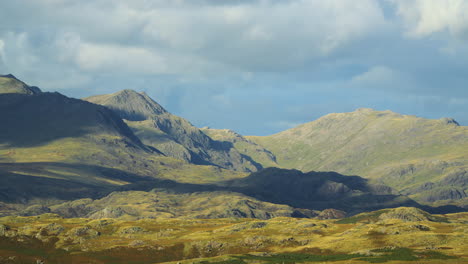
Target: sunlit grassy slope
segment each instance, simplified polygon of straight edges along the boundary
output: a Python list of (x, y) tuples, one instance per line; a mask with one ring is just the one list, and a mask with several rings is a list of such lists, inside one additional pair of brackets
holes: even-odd
[(396, 208), (362, 214), (349, 219), (337, 220), (298, 219), (281, 217), (268, 220), (238, 219), (148, 219), (136, 221), (126, 221), (111, 219), (96, 220), (83, 218), (63, 219), (51, 214), (34, 217), (5, 217), (0, 219), (0, 262), (14, 256), (17, 261), (22, 261), (41, 259), (48, 263), (158, 263), (163, 262), (204, 263), (307, 263), (329, 261), (347, 261), (338, 263), (407, 263), (467, 263), (468, 242), (467, 231), (468, 215), (464, 213), (445, 215), (431, 215), (413, 208)]
[(451, 119), (432, 120), (399, 114), (389, 111), (375, 111), (371, 109), (360, 109), (352, 113), (331, 114), (314, 121), (274, 135), (262, 137), (248, 137), (248, 139), (266, 148), (274, 154), (279, 165), (286, 168), (294, 168), (306, 171), (314, 170), (329, 171), (335, 171), (348, 175), (357, 175), (382, 182), (406, 194), (411, 194), (421, 202), (432, 202), (442, 200), (456, 200), (466, 197), (468, 178), (468, 127), (460, 126)]
[(0, 94), (7, 93), (12, 93), (27, 94), (31, 95), (33, 94), (37, 94), (41, 92), (39, 88), (35, 87), (31, 87), (20, 81), (14, 76), (10, 74), (8, 75), (0, 75), (0, 87), (2, 87), (0, 90)]

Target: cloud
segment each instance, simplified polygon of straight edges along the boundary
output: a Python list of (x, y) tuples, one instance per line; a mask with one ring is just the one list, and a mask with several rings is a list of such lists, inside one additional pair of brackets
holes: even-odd
[(1, 38), (0, 40), (0, 72), (6, 72), (6, 68), (4, 60), (5, 55), (4, 46), (5, 48), (5, 43)]
[[(226, 1), (223, 5), (213, 1), (202, 1), (198, 4), (194, 4), (190, 1), (118, 1), (104, 0), (88, 2), (64, 1), (31, 1), (21, 0), (14, 3), (8, 3), (4, 8), (7, 21), (9, 13), (14, 13), (19, 19), (10, 18), (5, 25), (30, 29), (44, 28), (57, 34), (76, 34), (81, 42), (88, 43), (80, 49), (72, 49), (80, 54), (83, 66), (95, 69), (109, 67), (114, 64), (106, 57), (115, 57), (112, 61), (122, 61), (134, 57), (142, 59), (139, 65), (157, 69), (182, 74), (186, 68), (207, 67), (198, 71), (208, 72), (220, 65), (230, 71), (279, 71), (293, 67), (298, 67), (318, 58), (326, 57), (345, 48), (356, 41), (362, 40), (366, 35), (377, 31), (385, 21), (381, 8), (375, 0), (362, 0), (357, 4), (351, 0), (308, 0), (280, 1), (267, 0), (257, 1)], [(203, 61), (186, 67), (164, 66), (162, 60), (171, 61), (178, 61), (183, 57), (188, 57), (193, 61)], [(87, 55), (96, 56), (96, 61), (92, 63)], [(35, 12), (33, 17), (26, 16), (31, 12)], [(20, 21), (14, 26), (11, 21)]]
[(140, 72), (151, 74), (163, 74), (168, 72), (167, 63), (164, 58), (155, 53), (143, 48), (125, 47), (113, 45), (82, 44), (79, 48), (76, 58), (77, 64), (83, 69), (91, 71), (111, 69), (116, 71), (133, 72)]
[[(170, 110), (189, 119), (198, 125), (233, 129), (250, 134), (276, 132), (292, 123), (306, 122), (330, 112), (351, 111), (359, 107), (369, 107), (420, 114), (432, 117), (454, 113), (456, 119), (466, 115), (467, 105), (463, 103), (468, 97), (466, 86), (468, 82), (467, 13), (467, 0), (222, 0), (133, 0), (106, 0), (84, 1), (60, 0), (16, 0), (3, 2), (0, 11), (0, 71), (13, 73), (31, 85), (37, 85), (46, 90), (58, 90), (68, 95), (80, 97), (130, 88), (145, 91)], [(450, 104), (446, 107), (437, 106), (437, 102), (426, 98), (440, 98), (439, 105)]]
[(439, 32), (447, 31), (453, 36), (461, 39), (468, 40), (468, 1), (464, 0), (390, 0), (397, 6), (397, 14), (403, 18), (406, 27), (407, 27), (409, 35), (415, 37), (424, 37)]
[(396, 77), (397, 73), (393, 70), (385, 66), (374, 66), (367, 71), (352, 78), (352, 81), (357, 83), (376, 84), (374, 83), (388, 82), (394, 80)]

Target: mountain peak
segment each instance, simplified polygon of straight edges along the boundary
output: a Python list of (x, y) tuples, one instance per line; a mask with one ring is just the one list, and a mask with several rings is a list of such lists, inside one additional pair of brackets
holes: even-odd
[(460, 124), (453, 118), (446, 117), (442, 118), (439, 120), (445, 124), (450, 125), (450, 124), (458, 126), (460, 126)]
[(22, 94), (33, 95), (41, 93), (41, 90), (37, 87), (33, 86), (29, 86), (11, 74), (6, 74), (8, 75), (0, 75), (0, 94)]
[(86, 98), (84, 99), (90, 102), (103, 105), (110, 108), (115, 111), (123, 118), (132, 121), (140, 121), (148, 119), (152, 116), (162, 114), (167, 112), (164, 108), (152, 99), (145, 93), (140, 93), (130, 89), (126, 89), (115, 93), (106, 95), (99, 95)]
[(372, 112), (377, 111), (371, 108), (367, 108), (363, 107), (364, 108), (359, 108), (354, 111), (357, 112)]
[(136, 91), (131, 89), (126, 89), (113, 93), (113, 95), (138, 95), (141, 94)]
[(18, 80), (13, 74), (7, 74), (5, 75), (0, 75), (0, 77), (5, 78), (15, 79)]
[(350, 113), (365, 114), (379, 114), (379, 116), (383, 116), (387, 114), (399, 115), (401, 115), (397, 113), (390, 110), (386, 110), (380, 111), (382, 110), (376, 110), (372, 108), (359, 108), (352, 112)]

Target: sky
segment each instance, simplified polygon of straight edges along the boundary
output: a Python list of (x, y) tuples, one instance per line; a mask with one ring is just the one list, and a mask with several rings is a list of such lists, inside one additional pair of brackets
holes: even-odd
[(187, 119), (198, 127), (228, 128), (245, 135), (269, 135), (316, 119), (328, 113), (353, 111), (358, 108), (365, 107), (436, 119), (444, 117), (454, 117), (461, 125), (468, 125), (468, 0), (187, 0), (17, 0), (2, 2), (0, 10), (0, 74), (11, 73), (28, 84), (38, 86), (44, 91), (57, 91), (68, 96), (79, 98), (129, 89), (145, 92), (171, 112)]

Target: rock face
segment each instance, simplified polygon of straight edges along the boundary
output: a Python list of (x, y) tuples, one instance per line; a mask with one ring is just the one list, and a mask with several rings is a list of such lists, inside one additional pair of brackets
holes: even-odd
[(319, 213), (319, 214), (317, 218), (320, 219), (340, 219), (346, 217), (346, 212), (340, 210), (332, 209), (326, 209)]
[(37, 205), (32, 205), (34, 206), (30, 206), (23, 211), (22, 214), (22, 215), (27, 216), (39, 215), (41, 214), (50, 213), (50, 208), (46, 207), (47, 206)]
[[(424, 202), (429, 203), (445, 201), (453, 201), (465, 199), (468, 195), (468, 169), (459, 169), (457, 170), (452, 170), (452, 172), (448, 173), (447, 176), (438, 181), (432, 182), (427, 182), (420, 185), (414, 188), (410, 188), (404, 191), (404, 194), (410, 195), (413, 194), (417, 194), (417, 199)], [(464, 204), (465, 208), (468, 205)]]
[(223, 142), (227, 142), (231, 144), (235, 147), (237, 151), (243, 155), (251, 158), (255, 163), (260, 164), (264, 167), (278, 167), (275, 155), (271, 152), (263, 147), (257, 144), (232, 130), (228, 129), (213, 129), (205, 127), (200, 129), (214, 140)]
[(186, 120), (170, 113), (144, 93), (140, 93), (130, 90), (124, 90), (113, 94), (95, 96), (84, 99), (90, 102), (103, 105), (113, 110), (123, 118), (132, 128), (138, 137), (142, 139), (145, 144), (155, 147), (161, 151), (166, 155), (185, 160), (194, 164), (207, 165), (215, 165), (223, 168), (241, 171), (255, 171), (262, 167), (252, 161), (249, 157), (243, 155), (236, 150), (230, 142), (224, 142), (213, 140), (199, 129)]

